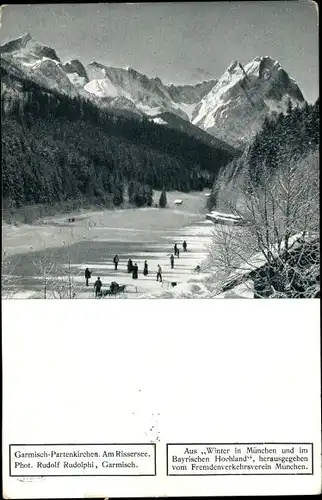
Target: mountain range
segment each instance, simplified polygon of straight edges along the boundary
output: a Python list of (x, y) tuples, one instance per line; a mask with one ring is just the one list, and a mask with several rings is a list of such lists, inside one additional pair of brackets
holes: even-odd
[[(62, 62), (54, 49), (34, 40), (28, 33), (16, 39), (8, 42), (0, 47), (2, 66), (12, 74), (27, 78), (45, 87), (71, 97), (82, 96), (93, 101), (96, 105), (147, 118), (157, 123), (205, 137), (218, 139), (238, 149), (243, 149), (260, 129), (265, 117), (286, 110), (290, 101), (294, 107), (301, 106), (306, 102), (298, 86), (277, 61), (269, 57), (257, 57), (246, 65), (234, 60), (220, 78), (201, 82), (194, 85), (165, 85), (159, 77), (149, 77), (131, 68), (117, 68), (94, 61), (85, 66), (78, 59)], [(10, 99), (18, 89), (7, 80), (2, 86), (3, 99)]]

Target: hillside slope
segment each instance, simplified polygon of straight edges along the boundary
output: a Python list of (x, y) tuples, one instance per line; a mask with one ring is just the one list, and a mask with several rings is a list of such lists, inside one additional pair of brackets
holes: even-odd
[(83, 197), (96, 202), (111, 204), (122, 204), (125, 187), (131, 185), (131, 198), (136, 205), (142, 206), (151, 200), (151, 190), (164, 188), (185, 191), (211, 186), (219, 171), (239, 152), (209, 145), (182, 132), (151, 123), (145, 118), (128, 118), (96, 107), (92, 102), (79, 97), (73, 99), (42, 87), (3, 68), (1, 74), (3, 85), (7, 89), (1, 101), (2, 111), (2, 166), (3, 198), (6, 206), (18, 206), (35, 203), (50, 203)]

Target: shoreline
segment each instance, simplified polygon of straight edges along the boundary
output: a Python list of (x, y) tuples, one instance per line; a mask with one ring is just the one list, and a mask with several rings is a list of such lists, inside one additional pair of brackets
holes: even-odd
[[(120, 241), (127, 237), (127, 233), (132, 232), (131, 237), (139, 238), (140, 233), (147, 233), (151, 230), (158, 232), (158, 224), (160, 234), (167, 230), (178, 229), (204, 218), (206, 198), (204, 192), (181, 193), (175, 191), (167, 193), (168, 208), (151, 207), (96, 210), (86, 209), (66, 214), (58, 214), (54, 216), (46, 216), (36, 223), (30, 224), (11, 225), (3, 222), (2, 231), (3, 259), (14, 255), (40, 251), (50, 248), (68, 246), (85, 240), (89, 241), (97, 239), (101, 232), (107, 233), (111, 241), (117, 241), (120, 235)], [(179, 197), (184, 197), (186, 204), (179, 208), (174, 205), (174, 200)], [(160, 192), (154, 192), (154, 204), (158, 198)], [(151, 223), (151, 211), (156, 221), (155, 225)], [(69, 218), (75, 218), (75, 222), (67, 223)], [(168, 222), (164, 224), (165, 214)], [(134, 236), (137, 231), (138, 235)]]

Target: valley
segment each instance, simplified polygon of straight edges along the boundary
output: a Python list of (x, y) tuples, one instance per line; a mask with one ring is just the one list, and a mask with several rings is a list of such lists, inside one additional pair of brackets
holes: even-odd
[[(88, 267), (103, 279), (104, 287), (117, 277), (125, 288), (124, 299), (134, 293), (134, 297), (212, 296), (223, 288), (225, 279), (242, 268), (242, 259), (262, 252), (272, 275), (265, 296), (281, 292), (282, 296), (316, 296), (317, 266), (317, 186), (319, 131), (319, 98), (314, 104), (308, 104), (296, 82), (275, 58), (260, 55), (245, 63), (234, 59), (222, 74), (195, 84), (179, 85), (165, 84), (159, 76), (148, 76), (129, 66), (124, 68), (95, 61), (84, 65), (80, 59), (62, 60), (54, 48), (37, 41), (28, 33), (1, 46), (2, 176), (2, 207), (8, 214), (26, 210), (25, 224), (35, 206), (57, 214), (23, 226), (4, 225), (3, 232), (6, 293), (14, 297), (39, 297), (50, 294), (55, 298), (92, 297), (92, 292), (84, 284), (84, 270)], [(296, 263), (291, 285), (282, 275), (287, 272), (288, 247), (292, 237), (302, 234), (313, 234), (314, 256), (306, 254), (309, 278)], [(245, 221), (245, 231), (224, 231), (205, 221), (206, 201), (208, 210), (215, 208), (226, 213), (240, 214)], [(174, 244), (187, 238), (189, 248), (169, 271), (169, 260)], [(130, 257), (138, 262), (140, 279), (135, 280), (126, 271), (126, 262)], [(73, 205), (92, 209), (59, 216), (59, 208)], [(275, 245), (287, 250), (272, 262), (270, 256)], [(155, 278), (158, 263), (165, 271), (162, 287)], [(121, 260), (120, 269), (114, 273), (112, 259), (117, 254)], [(167, 208), (161, 208), (161, 190), (168, 199)], [(141, 276), (145, 259), (152, 273)], [(183, 199), (183, 205), (175, 205), (175, 199)], [(198, 277), (193, 274), (196, 266), (200, 266)], [(172, 283), (174, 290), (163, 290)], [(210, 242), (215, 250), (208, 249)]]

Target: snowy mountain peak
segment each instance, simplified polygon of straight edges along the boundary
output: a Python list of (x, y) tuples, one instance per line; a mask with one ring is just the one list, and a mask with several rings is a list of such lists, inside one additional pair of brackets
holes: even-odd
[(254, 61), (258, 61), (261, 63), (266, 65), (267, 66), (276, 66), (281, 67), (280, 62), (275, 59), (269, 56), (260, 56), (262, 57), (258, 57), (254, 58)]
[[(131, 74), (136, 75), (136, 76), (140, 75), (140, 73), (134, 69), (130, 66), (131, 67), (128, 67), (127, 71)], [(124, 68), (118, 68), (121, 70)], [(144, 75), (142, 74), (142, 76), (146, 76)]]
[(20, 45), (21, 49), (22, 48), (26, 47), (27, 43), (31, 41), (34, 41), (30, 33), (26, 33), (19, 37), (14, 41), (18, 44), (16, 45)]
[(264, 78), (270, 73), (278, 71), (282, 69), (280, 63), (276, 60), (268, 56), (262, 57), (256, 57), (249, 63), (245, 67), (245, 72), (249, 75), (253, 75), (257, 77)]
[(276, 60), (268, 56), (258, 56), (244, 66), (239, 60), (235, 60), (231, 63), (222, 77), (224, 80), (227, 75), (232, 75), (237, 77), (246, 78), (251, 76), (262, 77), (265, 72), (270, 71), (276, 71), (282, 68), (281, 67), (280, 63)]
[(21, 73), (44, 87), (49, 88), (73, 97), (78, 95), (77, 87), (67, 73), (56, 53), (54, 49), (38, 42), (28, 33), (27, 33), (16, 39), (6, 43), (0, 47), (1, 57), (1, 64), (11, 69), (13, 73)]
[(34, 62), (38, 58), (46, 57), (53, 60), (60, 62), (55, 50), (48, 46), (42, 44), (33, 39), (29, 33), (27, 33), (16, 39), (10, 41), (0, 46), (0, 52), (3, 54), (8, 53), (14, 58), (23, 62)]
[(290, 77), (277, 60), (268, 56), (259, 56), (244, 65), (238, 60), (233, 60), (219, 80), (209, 80), (194, 84), (181, 85), (165, 84), (159, 76), (150, 77), (136, 70), (130, 66), (126, 68), (108, 66), (93, 60), (85, 68), (79, 59), (72, 59), (64, 63), (60, 61), (54, 49), (35, 41), (28, 32), (20, 37), (6, 43), (0, 47), (2, 67), (11, 68), (11, 72), (24, 75), (43, 86), (71, 96), (83, 95), (92, 100), (96, 104), (156, 118), (173, 115), (189, 122), (221, 140), (242, 149), (260, 128), (264, 118), (274, 112), (286, 111), (289, 99), (295, 107), (304, 103), (304, 98), (295, 81)]
[(93, 61), (89, 63), (88, 66), (98, 67), (102, 67), (104, 66), (96, 61)]
[(234, 60), (229, 66), (226, 71), (231, 74), (241, 69), (243, 69), (241, 64), (238, 60)]
[(25, 48), (28, 43), (29, 42), (33, 40), (30, 34), (26, 33), (16, 39), (10, 41), (6, 43), (1, 46), (1, 52), (12, 52), (16, 50), (23, 49)]
[(31, 40), (32, 40), (32, 37), (28, 31), (27, 33), (23, 34), (20, 38), (21, 42), (25, 44), (26, 43)]
[[(165, 111), (170, 111), (189, 121), (189, 114), (185, 108), (187, 104), (180, 105), (179, 101), (174, 102), (168, 88), (163, 83), (159, 77), (151, 77), (139, 72), (131, 67), (126, 68), (118, 68), (110, 66), (106, 66), (93, 60), (86, 68), (89, 79), (89, 83), (85, 86), (85, 90), (100, 97), (122, 97), (135, 104), (139, 111), (150, 116), (154, 116)], [(123, 100), (118, 102), (125, 102)]]
[(290, 79), (286, 72), (276, 60), (268, 56), (255, 58), (244, 66), (237, 60), (232, 62), (217, 83), (203, 99), (196, 108), (192, 117), (192, 123), (205, 130), (209, 133), (238, 147), (246, 144), (260, 128), (265, 117), (273, 112), (286, 111), (289, 98), (294, 106), (301, 105), (304, 101), (303, 95), (294, 80)]

